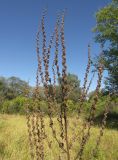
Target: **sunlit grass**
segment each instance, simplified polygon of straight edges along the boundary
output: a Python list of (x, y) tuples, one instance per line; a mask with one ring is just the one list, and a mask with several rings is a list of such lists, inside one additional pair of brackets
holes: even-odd
[[(30, 160), (29, 148), (28, 141), (28, 136), (26, 123), (26, 119), (24, 116), (14, 115), (0, 115), (0, 160)], [(118, 131), (109, 129), (105, 129), (104, 135), (102, 138), (102, 140), (98, 154), (95, 160), (118, 160)], [(46, 143), (45, 146), (45, 159), (48, 160), (56, 160), (59, 153), (59, 148), (57, 144), (53, 138), (52, 139), (51, 131), (48, 126), (49, 126), (48, 122), (48, 118), (45, 118), (46, 125), (46, 129), (49, 137), (48, 139), (53, 141), (52, 149), (51, 151), (48, 147)], [(91, 151), (94, 147), (96, 138), (99, 132), (99, 128), (93, 126), (91, 134), (92, 135), (89, 141), (86, 146), (84, 153), (83, 159), (86, 160), (92, 159), (91, 156)], [(78, 143), (79, 145), (79, 138), (73, 145), (73, 151), (71, 151), (71, 158), (72, 160), (79, 148)], [(71, 128), (69, 132), (69, 138), (71, 139), (74, 129), (73, 122), (72, 124), (73, 118), (69, 118), (69, 127)], [(81, 130), (81, 126), (80, 125), (79, 130)], [(55, 124), (55, 127), (57, 127), (57, 124)]]

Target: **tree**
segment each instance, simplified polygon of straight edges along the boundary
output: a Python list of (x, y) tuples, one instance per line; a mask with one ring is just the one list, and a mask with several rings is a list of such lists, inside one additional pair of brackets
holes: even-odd
[(24, 81), (17, 77), (13, 77), (15, 76), (11, 77), (7, 79), (8, 85), (9, 89), (10, 88), (14, 95), (14, 97), (18, 97), (17, 96), (22, 94), (23, 96), (24, 91), (28, 84), (26, 84), (28, 83)]
[(112, 3), (109, 4), (105, 7), (99, 10), (96, 14), (96, 18), (97, 24), (93, 31), (96, 33), (95, 40), (105, 46), (105, 45), (108, 46), (104, 48), (104, 53), (103, 51), (104, 59), (104, 66), (105, 68), (108, 72), (108, 76), (106, 80), (106, 89), (116, 93), (118, 94), (118, 0), (113, 0)]
[[(80, 80), (79, 80), (77, 75), (68, 73), (67, 78), (68, 93), (68, 99), (72, 100), (74, 102), (78, 102), (78, 101), (80, 97), (81, 90), (80, 85)], [(58, 93), (60, 93), (59, 90), (60, 90), (62, 78), (58, 79), (59, 86), (57, 86), (57, 97), (58, 95), (59, 97)]]
[(6, 81), (4, 77), (0, 77), (0, 109), (1, 107), (1, 106), (3, 103), (5, 96), (4, 95), (6, 88)]
[(6, 99), (13, 99), (20, 95), (24, 95), (24, 91), (27, 86), (28, 86), (27, 82), (24, 81), (17, 77), (12, 77), (8, 78), (0, 77), (0, 97), (4, 97)]

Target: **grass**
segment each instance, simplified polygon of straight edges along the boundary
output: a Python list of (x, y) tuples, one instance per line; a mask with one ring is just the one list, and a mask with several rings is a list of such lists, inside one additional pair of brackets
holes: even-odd
[[(0, 160), (30, 160), (29, 152), (28, 137), (26, 122), (26, 120), (24, 116), (14, 115), (0, 115)], [(91, 134), (93, 134), (92, 135), (89, 141), (86, 146), (83, 158), (85, 160), (118, 160), (118, 132), (117, 130), (109, 129), (105, 129), (104, 135), (102, 138), (102, 142), (101, 142), (99, 151), (97, 157), (93, 159), (91, 157), (91, 149), (94, 148), (95, 140), (95, 139), (99, 132), (99, 128), (93, 126)], [(55, 160), (58, 158), (56, 157), (59, 152), (58, 146), (57, 145), (55, 141), (52, 146), (53, 152), (49, 149), (48, 148), (46, 144), (46, 148), (45, 153), (46, 155), (45, 160)], [(71, 153), (71, 159), (73, 159), (78, 148), (77, 142), (76, 141), (72, 152)], [(71, 117), (69, 125), (72, 128), (69, 134), (71, 138), (73, 127), (72, 123), (73, 119)], [(51, 139), (51, 132), (49, 128), (47, 127), (48, 135), (49, 135), (49, 139)], [(48, 126), (48, 120), (46, 117), (45, 119), (47, 126)]]

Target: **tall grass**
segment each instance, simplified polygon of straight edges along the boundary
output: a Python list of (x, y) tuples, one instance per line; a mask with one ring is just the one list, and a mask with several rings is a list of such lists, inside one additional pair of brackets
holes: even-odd
[[(11, 115), (2, 115), (4, 114), (0, 115), (0, 160), (27, 160), (31, 159), (28, 144), (29, 142), (25, 116)], [(95, 144), (95, 140), (99, 134), (99, 128), (97, 127), (92, 127), (91, 132), (91, 137), (85, 148), (84, 153), (83, 160), (89, 160), (87, 159), (98, 160), (117, 160), (118, 158), (118, 151), (117, 153), (118, 147), (118, 143), (117, 138), (118, 140), (118, 134), (117, 130), (107, 129), (105, 129), (99, 149), (97, 153), (96, 158), (92, 158), (91, 151), (94, 148)], [(48, 134), (50, 141), (52, 141), (51, 145), (52, 145), (50, 150), (49, 148), (47, 140), (45, 143), (45, 159), (48, 160), (54, 160), (58, 159), (58, 154), (60, 153), (60, 149), (57, 145), (54, 138), (51, 135), (51, 131), (50, 127), (46, 127), (46, 131)], [(72, 117), (73, 118), (69, 118), (70, 123), (69, 124), (69, 138), (70, 140), (73, 135), (73, 129), (74, 125), (73, 120), (74, 122), (76, 118)], [(79, 144), (80, 139), (77, 139), (74, 146), (72, 151), (71, 152), (71, 157), (70, 157), (72, 160), (78, 150)], [(55, 125), (56, 130), (59, 130), (58, 122), (57, 122), (56, 118), (53, 118)], [(48, 117), (44, 117), (45, 125), (48, 126), (49, 122), (49, 121)], [(78, 128), (82, 129), (82, 119), (79, 124)], [(65, 155), (63, 153), (62, 159), (65, 159)]]

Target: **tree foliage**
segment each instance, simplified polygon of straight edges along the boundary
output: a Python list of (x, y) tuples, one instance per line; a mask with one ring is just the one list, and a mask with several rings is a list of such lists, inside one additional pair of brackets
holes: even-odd
[[(79, 80), (77, 75), (69, 73), (68, 72), (67, 78), (68, 92), (68, 99), (72, 100), (74, 102), (78, 102), (78, 101), (80, 97), (81, 91), (80, 84), (80, 80)], [(59, 98), (59, 92), (60, 94), (59, 90), (61, 89), (61, 83), (62, 79), (61, 76), (59, 80), (58, 78), (59, 86), (57, 86), (57, 95)]]
[(20, 95), (23, 95), (26, 87), (28, 86), (28, 83), (24, 81), (17, 77), (12, 77), (8, 78), (0, 77), (0, 97), (4, 98), (9, 100), (15, 98)]
[(118, 0), (113, 0), (111, 4), (109, 4), (105, 7), (99, 10), (96, 14), (96, 18), (97, 24), (95, 28), (94, 27), (94, 31), (96, 34), (95, 38), (96, 42), (98, 42), (106, 46), (104, 50), (104, 65), (106, 70), (107, 68), (108, 72), (108, 76), (106, 82), (106, 89), (114, 92), (118, 93)]

